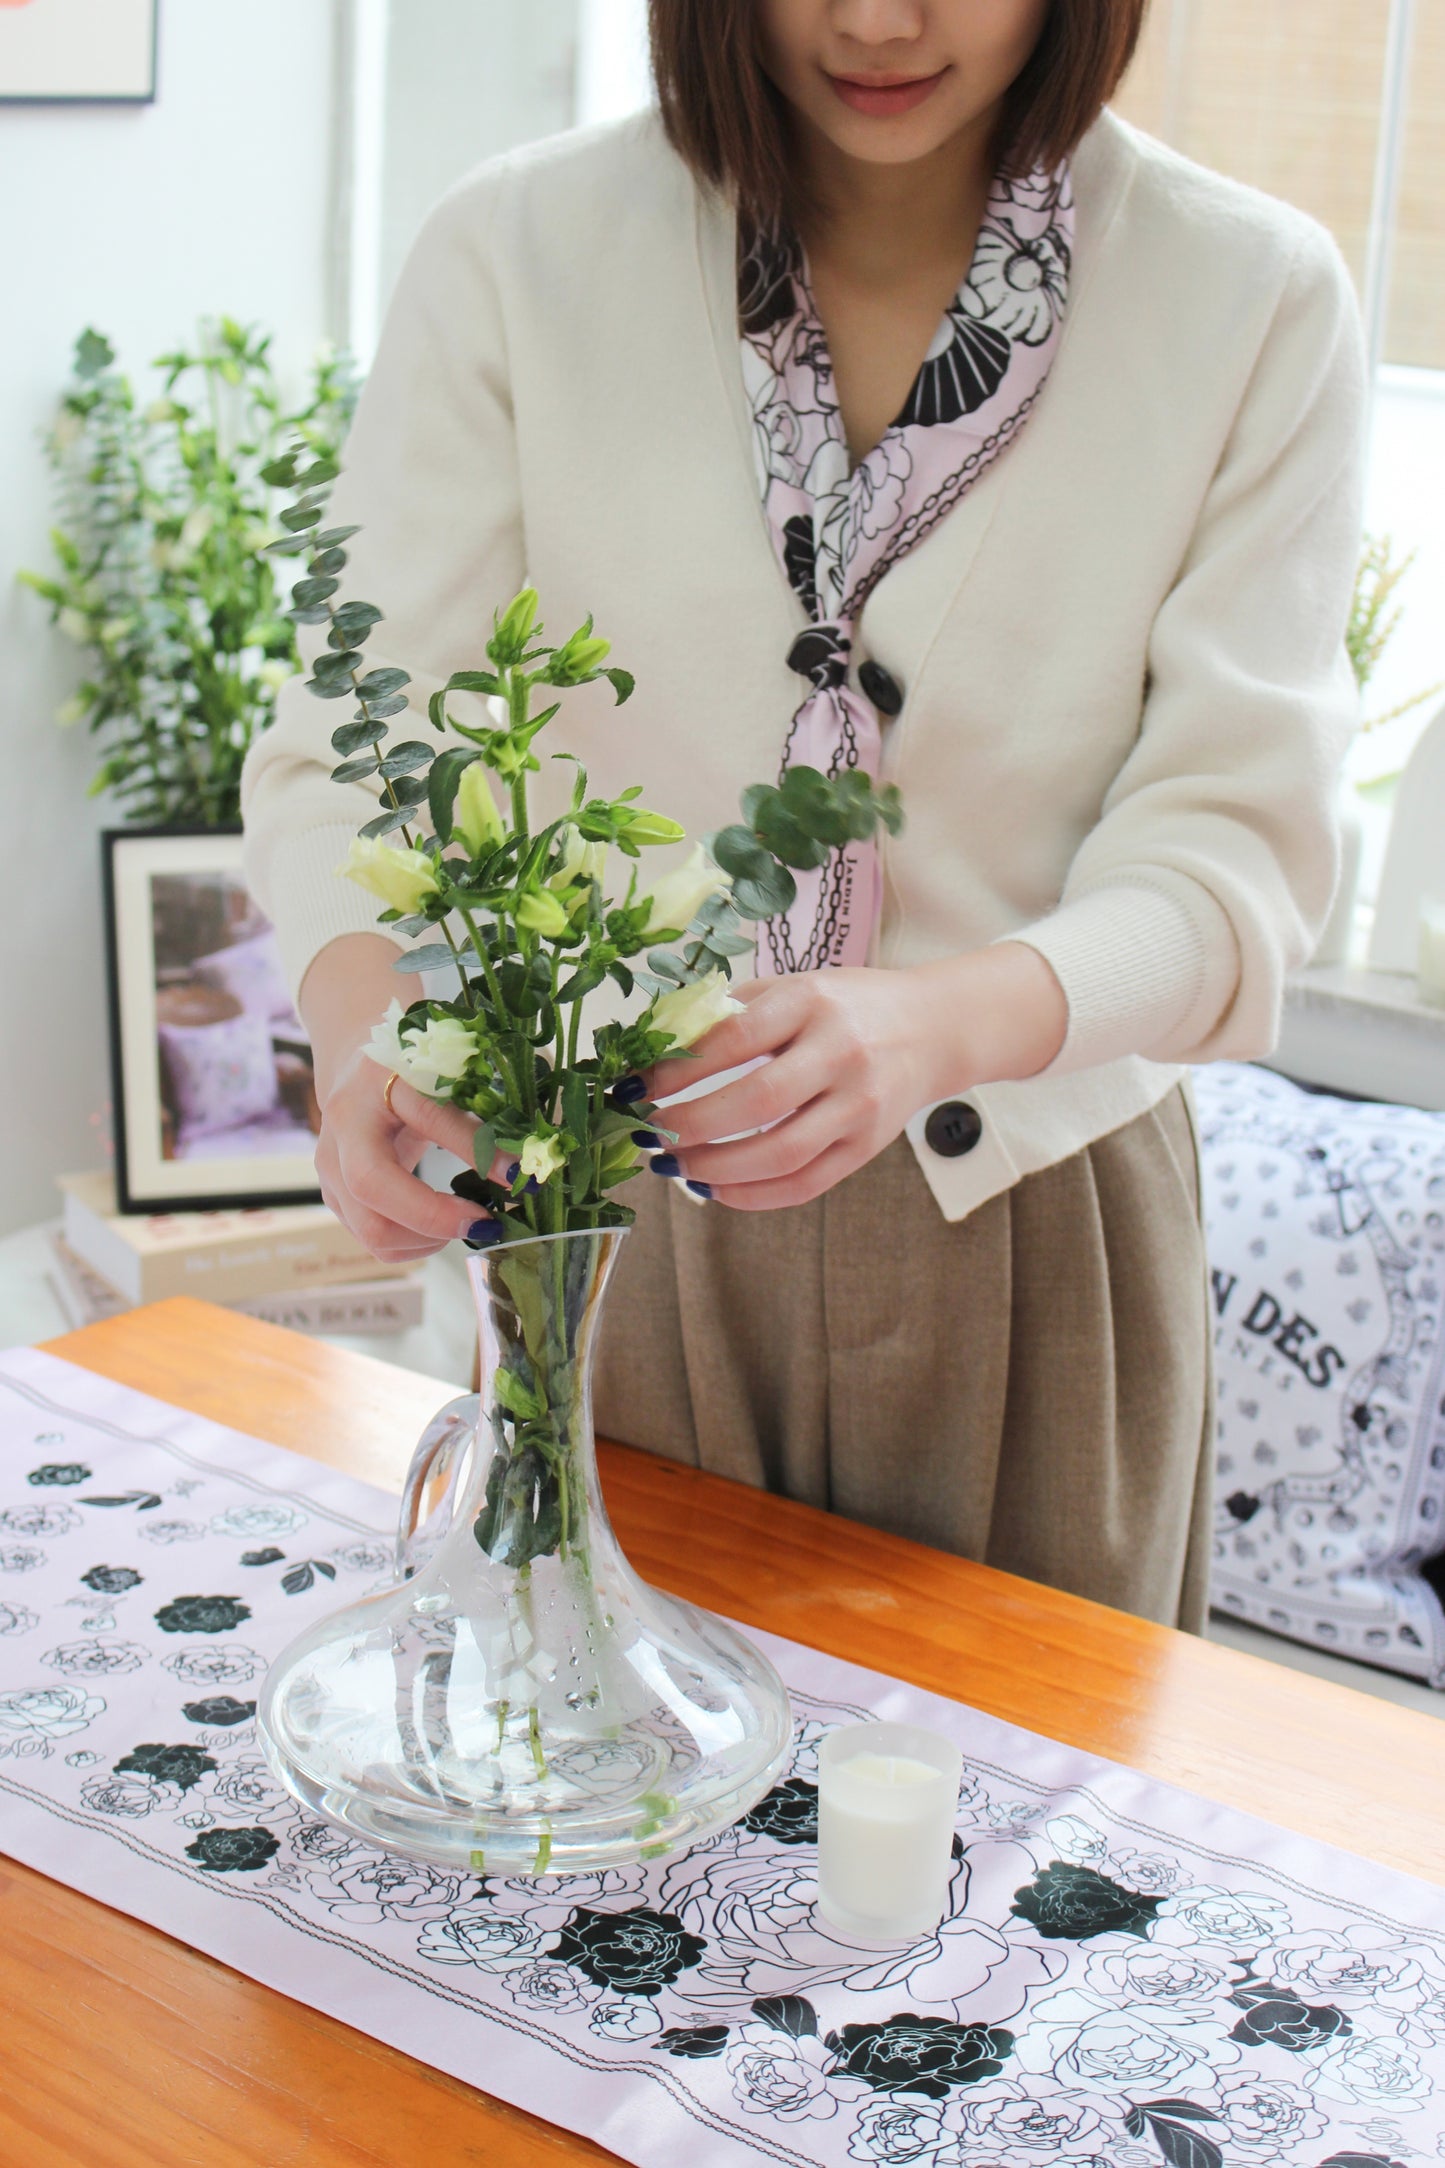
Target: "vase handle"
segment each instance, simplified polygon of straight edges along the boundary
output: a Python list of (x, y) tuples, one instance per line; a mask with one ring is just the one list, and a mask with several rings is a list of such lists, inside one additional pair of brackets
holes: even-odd
[(408, 1471), (402, 1495), (397, 1538), (397, 1566), (400, 1579), (410, 1579), (427, 1563), (445, 1536), (451, 1522), (459, 1474), (466, 1451), (474, 1438), (481, 1408), (480, 1395), (468, 1393), (449, 1402), (430, 1420), (420, 1437)]

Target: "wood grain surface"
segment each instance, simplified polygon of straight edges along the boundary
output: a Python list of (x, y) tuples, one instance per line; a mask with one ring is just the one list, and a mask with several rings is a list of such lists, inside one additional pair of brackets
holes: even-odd
[[(617, 1530), (636, 1567), (660, 1585), (758, 1626), (968, 1702), (994, 1714), (1435, 1881), (1444, 1881), (1445, 1723), (643, 1454), (604, 1447), (603, 1480)], [(0, 2168), (411, 2168), (473, 2163), (519, 2168), (615, 2158), (594, 2145), (511, 2109), (42, 1876), (0, 1860)], [(49, 1352), (173, 1403), (397, 1490), (419, 1427), (455, 1389), (201, 1303), (177, 1299), (51, 1341)]]

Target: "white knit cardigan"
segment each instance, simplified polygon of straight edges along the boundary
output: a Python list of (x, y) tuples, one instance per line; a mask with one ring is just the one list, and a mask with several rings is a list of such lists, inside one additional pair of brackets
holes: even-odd
[[(1050, 1069), (1031, 1079), (960, 1091), (983, 1120), (974, 1149), (943, 1158), (924, 1139), (925, 1106), (907, 1128), (937, 1202), (950, 1220), (1147, 1110), (1192, 1062), (1265, 1053), (1276, 1035), (1283, 976), (1308, 956), (1336, 878), (1334, 795), (1357, 704), (1342, 639), (1359, 536), (1364, 380), (1357, 310), (1342, 259), (1326, 231), (1297, 209), (1198, 167), (1104, 112), (1075, 153), (1076, 246), (1064, 331), (1050, 380), (1020, 439), (867, 600), (854, 656), (883, 663), (906, 695), (884, 738), (885, 775), (901, 787), (908, 826), (885, 846), (885, 899), (874, 961), (893, 968), (1016, 937), (1051, 961), (1069, 1002), (1068, 1038)], [(773, 776), (801, 685), (785, 658), (804, 617), (772, 554), (754, 475), (735, 312), (733, 213), (719, 196), (699, 188), (649, 115), (544, 141), (488, 163), (452, 191), (428, 221), (403, 273), (349, 443), (331, 517), (359, 523), (345, 590), (385, 610), (367, 657), (410, 669), (421, 733), (427, 696), (452, 669), (480, 663), (493, 609), (530, 577), (558, 638), (591, 613), (639, 684), (621, 710), (604, 684), (570, 696), (547, 738), (580, 756), (604, 793), (643, 781), (646, 800), (701, 835), (734, 817), (741, 787)], [(373, 901), (333, 872), (370, 801), (327, 780), (339, 703), (317, 702), (294, 680), (244, 771), (248, 876), (279, 929), (294, 983), (327, 940), (374, 925)], [(543, 762), (542, 804), (560, 811), (572, 770)]]

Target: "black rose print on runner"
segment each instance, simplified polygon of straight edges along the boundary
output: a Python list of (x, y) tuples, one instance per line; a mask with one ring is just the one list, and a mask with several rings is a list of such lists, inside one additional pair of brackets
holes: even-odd
[(280, 1850), (279, 1839), (268, 1829), (259, 1827), (213, 1828), (204, 1830), (184, 1847), (186, 1855), (204, 1869), (213, 1872), (255, 1872), (266, 1866)]
[(63, 1487), (72, 1486), (92, 1479), (92, 1470), (83, 1463), (70, 1462), (66, 1463), (48, 1463), (29, 1471), (26, 1482), (35, 1487)]
[(1308, 2005), (1294, 1993), (1267, 1983), (1247, 1979), (1232, 1991), (1228, 2000), (1246, 2012), (1232, 2028), (1231, 2038), (1251, 2046), (1271, 2045), (1294, 2055), (1309, 2052), (1352, 2030), (1351, 2019), (1341, 2010), (1328, 2004)]
[(186, 1595), (175, 1598), (155, 1612), (155, 1622), (167, 1634), (195, 1633), (216, 1634), (232, 1630), (252, 1616), (250, 1607), (235, 1597)]
[(219, 1695), (185, 1703), (181, 1712), (190, 1722), (200, 1725), (224, 1728), (230, 1728), (247, 1722), (256, 1714), (255, 1700), (240, 1700), (230, 1695)]
[(174, 1784), (183, 1792), (191, 1790), (205, 1774), (215, 1771), (218, 1765), (213, 1757), (198, 1747), (188, 1744), (170, 1745), (152, 1743), (139, 1745), (113, 1765), (116, 1774), (135, 1773), (151, 1777), (160, 1782)]
[(667, 2029), (651, 2044), (654, 2050), (661, 2050), (675, 2056), (696, 2060), (704, 2060), (720, 2056), (725, 2050), (728, 2039), (728, 2029), (725, 2025), (706, 2024)]
[(700, 1960), (705, 1948), (704, 1940), (687, 1932), (675, 1916), (642, 1908), (610, 1914), (578, 1907), (563, 1928), (554, 1955), (562, 1962), (572, 1964), (596, 1985), (631, 1994), (654, 1996)]
[(847, 2025), (827, 2035), (825, 2044), (836, 2052), (839, 2070), (879, 2091), (919, 2093), (931, 2098), (945, 2098), (952, 2087), (977, 2084), (987, 2078), (1001, 2075), (1014, 2047), (1014, 2035), (1000, 2028), (958, 2025), (945, 2019), (904, 2012), (880, 2025)]
[(143, 1576), (129, 1566), (111, 1566), (102, 1564), (91, 1567), (79, 1577), (85, 1586), (98, 1593), (110, 1595), (122, 1594), (142, 1584)]
[(1053, 1861), (1030, 1885), (1017, 1891), (1011, 1909), (1015, 1916), (1029, 1920), (1041, 1935), (1050, 1939), (1083, 1940), (1115, 1931), (1145, 1937), (1162, 1901), (1159, 1897), (1129, 1891), (1092, 1868)]
[(241, 1554), (240, 1565), (248, 1567), (261, 1567), (282, 1561), (286, 1555), (282, 1550), (272, 1545), (245, 1551)]
[(742, 1826), (755, 1833), (771, 1837), (783, 1844), (815, 1844), (817, 1840), (817, 1784), (799, 1779), (789, 1779), (771, 1792), (742, 1818)]

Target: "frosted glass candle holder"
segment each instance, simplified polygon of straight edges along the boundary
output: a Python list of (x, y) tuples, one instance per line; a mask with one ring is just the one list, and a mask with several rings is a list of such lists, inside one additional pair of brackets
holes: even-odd
[(937, 1927), (946, 1905), (962, 1760), (961, 1748), (938, 1733), (901, 1723), (872, 1722), (843, 1727), (829, 1734), (819, 1750), (818, 1823), (818, 1911), (826, 1923), (853, 1938), (882, 1943), (913, 1942)]
[(1439, 1004), (1445, 1004), (1445, 902), (1425, 898), (1420, 905), (1417, 974), (1418, 989), (1424, 999)]

